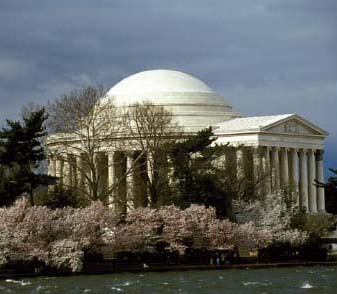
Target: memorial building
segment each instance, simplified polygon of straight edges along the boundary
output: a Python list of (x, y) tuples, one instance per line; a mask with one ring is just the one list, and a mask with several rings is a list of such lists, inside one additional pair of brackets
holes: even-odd
[[(149, 70), (132, 75), (124, 79), (111, 88), (103, 99), (113, 99), (115, 107), (122, 109), (149, 100), (152, 104), (162, 106), (172, 114), (174, 120), (186, 134), (193, 134), (202, 129), (212, 127), (214, 133), (217, 137), (216, 144), (230, 144), (234, 146), (245, 146), (245, 150), (251, 154), (250, 168), (257, 174), (263, 172), (268, 175), (264, 178), (263, 188), (266, 193), (276, 193), (282, 190), (287, 190), (295, 196), (298, 204), (310, 213), (325, 212), (324, 189), (315, 185), (316, 181), (324, 183), (323, 166), (324, 142), (329, 133), (297, 114), (282, 114), (252, 117), (244, 117), (233, 110), (233, 106), (217, 93), (200, 80), (186, 73), (170, 70)], [(122, 150), (120, 146), (128, 146), (128, 144), (122, 144), (114, 148), (107, 148), (99, 160), (107, 162), (102, 164), (107, 167), (106, 179), (101, 185), (111, 186), (118, 180), (118, 176), (132, 164), (136, 150)], [(59, 177), (61, 181), (66, 182), (70, 185), (80, 185), (79, 173), (76, 172), (76, 165), (69, 170), (69, 164), (60, 157), (52, 156), (49, 160), (49, 174)], [(130, 202), (133, 207), (141, 206), (142, 201), (131, 201), (139, 191), (135, 190), (138, 169), (132, 169), (133, 176), (128, 175), (128, 180), (121, 182), (118, 188), (118, 196), (114, 193), (110, 197), (118, 197)], [(63, 136), (51, 135), (46, 144), (54, 154), (63, 148)], [(125, 163), (121, 165), (113, 164), (121, 154), (125, 154)], [(233, 156), (240, 159), (243, 151), (239, 150)], [(77, 167), (81, 164), (81, 156), (77, 156)], [(122, 138), (117, 139), (127, 143), (128, 137)], [(150, 156), (144, 161), (151, 161)]]

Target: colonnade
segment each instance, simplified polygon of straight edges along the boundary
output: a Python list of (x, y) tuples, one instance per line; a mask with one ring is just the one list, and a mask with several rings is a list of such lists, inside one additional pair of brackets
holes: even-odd
[(69, 154), (49, 157), (49, 164), (48, 171), (49, 175), (57, 177), (58, 181), (57, 185), (64, 188), (75, 187), (81, 193), (85, 193), (90, 194), (90, 188), (89, 179), (95, 176), (98, 185), (97, 189), (99, 194), (105, 196), (102, 200), (112, 209), (124, 212), (139, 207), (146, 207), (149, 201), (146, 182), (152, 175), (148, 157), (140, 154), (138, 151), (131, 151), (127, 152), (121, 151), (115, 151), (111, 152), (100, 152), (94, 155), (93, 167), (94, 165), (95, 175), (92, 175), (92, 168), (90, 169), (88, 162), (82, 156)]
[(314, 213), (319, 212), (325, 212), (324, 188), (317, 186), (315, 182), (324, 183), (323, 166), (323, 151), (319, 150), (300, 148), (299, 149), (283, 147), (259, 147), (253, 153), (256, 158), (262, 157), (262, 160), (255, 159), (255, 162), (262, 162), (262, 166), (254, 164), (255, 170), (263, 169), (266, 176), (263, 185), (266, 193), (275, 192), (282, 190), (290, 193), (296, 196), (296, 200), (297, 204), (308, 212)]
[[(307, 211), (313, 213), (325, 211), (324, 189), (315, 185), (315, 181), (324, 183), (323, 168), (323, 151), (303, 148), (298, 149), (282, 147), (261, 147), (255, 148), (250, 148), (251, 154), (248, 158), (249, 168), (246, 159), (243, 167), (246, 171), (251, 170), (255, 179), (262, 177), (260, 186), (264, 193), (274, 193), (281, 190), (289, 192), (296, 197), (297, 204)], [(99, 187), (100, 192), (105, 191), (107, 196), (106, 201), (112, 209), (125, 212), (130, 209), (147, 206), (151, 201), (148, 197), (147, 182), (153, 176), (150, 156), (140, 156), (139, 152), (132, 152), (114, 151), (114, 152), (95, 154), (95, 165), (99, 176), (100, 174)], [(49, 162), (49, 174), (59, 178), (59, 185), (86, 189), (86, 179), (85, 172), (88, 172), (88, 168), (81, 156), (67, 155), (67, 157), (50, 157)], [(242, 158), (242, 151), (238, 150), (235, 159)], [(245, 177), (245, 170), (241, 175), (239, 171), (237, 177)]]

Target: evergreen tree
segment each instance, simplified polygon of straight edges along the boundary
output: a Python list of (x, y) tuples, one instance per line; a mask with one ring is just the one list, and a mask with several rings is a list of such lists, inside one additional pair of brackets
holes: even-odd
[(0, 131), (0, 163), (3, 175), (0, 184), (0, 205), (8, 205), (15, 201), (15, 199), (23, 193), (28, 193), (32, 204), (34, 204), (33, 194), (33, 190), (40, 185), (48, 185), (56, 179), (47, 175), (36, 172), (40, 164), (45, 158), (44, 149), (41, 142), (42, 138), (47, 134), (44, 124), (48, 116), (43, 108), (23, 117), (23, 122), (17, 121), (7, 120), (7, 126)]
[(173, 166), (173, 182), (175, 183), (174, 202), (177, 206), (184, 208), (188, 207), (191, 203), (215, 207), (218, 217), (232, 217), (232, 211), (231, 204), (233, 195), (226, 187), (228, 186), (223, 181), (228, 181), (229, 177), (223, 177), (226, 172), (224, 166), (220, 164), (221, 158), (231, 147), (227, 146), (211, 145), (216, 139), (211, 128), (200, 130), (196, 136), (191, 136), (185, 141), (176, 143), (171, 147), (170, 156)]

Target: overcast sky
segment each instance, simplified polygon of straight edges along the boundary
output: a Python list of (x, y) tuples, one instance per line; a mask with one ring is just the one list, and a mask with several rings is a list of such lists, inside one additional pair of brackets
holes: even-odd
[(56, 98), (74, 88), (100, 84), (109, 87), (130, 74), (148, 69), (164, 68), (180, 70), (200, 78), (234, 105), (235, 110), (245, 115), (257, 115), (287, 113), (298, 113), (327, 130), (331, 135), (327, 141), (326, 165), (337, 167), (337, 0), (137, 0), (75, 0), (0, 0), (0, 121), (6, 118), (16, 118), (23, 104), (30, 102), (41, 103)]

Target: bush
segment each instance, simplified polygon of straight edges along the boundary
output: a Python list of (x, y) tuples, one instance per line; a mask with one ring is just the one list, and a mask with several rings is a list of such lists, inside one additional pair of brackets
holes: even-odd
[(258, 255), (258, 260), (261, 262), (279, 261), (286, 260), (300, 260), (323, 261), (327, 260), (327, 248), (321, 248), (320, 245), (321, 244), (308, 242), (300, 246), (295, 246), (289, 243), (276, 243), (272, 244), (266, 248), (259, 250)]
[(84, 198), (79, 195), (77, 191), (70, 189), (61, 189), (55, 185), (54, 190), (49, 191), (45, 189), (46, 190), (41, 190), (34, 193), (35, 205), (46, 206), (53, 209), (67, 207), (79, 208), (87, 206), (89, 204)]
[(336, 216), (324, 213), (320, 213), (310, 214), (300, 211), (299, 211), (293, 216), (291, 226), (307, 232), (309, 236), (309, 240), (308, 241), (312, 243), (317, 243), (318, 239), (326, 235), (333, 230), (334, 230), (337, 222)]

